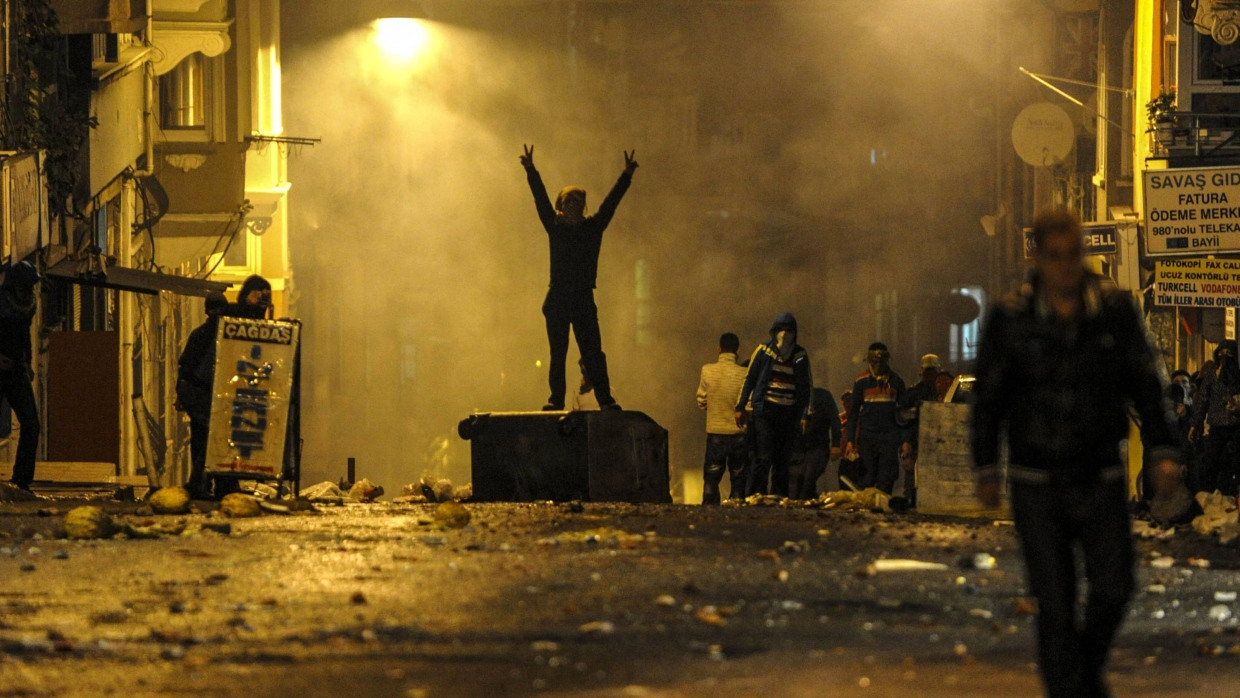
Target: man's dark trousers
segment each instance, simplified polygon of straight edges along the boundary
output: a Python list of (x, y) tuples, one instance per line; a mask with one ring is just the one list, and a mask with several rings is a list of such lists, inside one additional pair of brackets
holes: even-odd
[(725, 470), (729, 473), (730, 481), (729, 499), (737, 499), (747, 496), (749, 452), (749, 445), (744, 432), (736, 434), (707, 434), (707, 443), (704, 464), (704, 473), (702, 505), (719, 504), (721, 500), (719, 488)]
[[(754, 426), (756, 433), (756, 461), (752, 469), (747, 490), (748, 494), (772, 494), (789, 497), (789, 467), (799, 425), (799, 417), (797, 407), (768, 403), (762, 406), (762, 412), (754, 414)], [(771, 484), (768, 490), (768, 477)]]
[(13, 483), (28, 487), (34, 478), (40, 427), (39, 417), (33, 388), (23, 366), (17, 365), (9, 370), (0, 372), (0, 393), (6, 397), (20, 424), (20, 432), (11, 479)]
[[(1133, 564), (1134, 560), (1126, 498), (1126, 483), (1122, 477), (1087, 483), (1012, 483), (1011, 498), (1016, 529), (1021, 539), (1029, 588), (1038, 601), (1037, 633), (1041, 671), (1049, 697), (1107, 696), (1103, 674), (1109, 647), (1124, 618), (1126, 605), (1134, 589)], [(1076, 542), (1082, 546), (1089, 593), (1083, 623), (1077, 621)]]
[(578, 291), (574, 290), (564, 291), (553, 288), (547, 294), (543, 307), (550, 350), (549, 379), (550, 396), (549, 403), (563, 408), (566, 388), (565, 362), (568, 349), (569, 331), (571, 327), (582, 357), (585, 371), (595, 390), (595, 395), (600, 405), (605, 406), (614, 401), (611, 395), (605, 355), (602, 350), (601, 337), (596, 306), (592, 290)]

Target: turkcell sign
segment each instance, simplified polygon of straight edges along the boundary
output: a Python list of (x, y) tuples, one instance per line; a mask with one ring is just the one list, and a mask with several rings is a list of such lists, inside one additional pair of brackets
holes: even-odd
[(1212, 167), (1153, 170), (1143, 172), (1144, 207), (1144, 236), (1147, 253), (1152, 255), (1207, 254), (1240, 251), (1240, 167)]
[[(1117, 250), (1117, 224), (1113, 222), (1083, 224), (1083, 254), (1088, 255), (1100, 255), (1115, 254)], [(1032, 228), (1024, 228), (1025, 258), (1031, 258), (1034, 246), (1033, 241)]]
[(207, 472), (263, 479), (277, 479), (282, 475), (284, 444), (287, 430), (297, 344), (299, 339), (299, 325), (291, 322), (230, 318), (221, 318), (216, 343), (216, 359), (207, 455)]
[(1178, 258), (1155, 260), (1153, 295), (1155, 305), (1209, 308), (1234, 308), (1240, 306), (1240, 260), (1229, 259)]

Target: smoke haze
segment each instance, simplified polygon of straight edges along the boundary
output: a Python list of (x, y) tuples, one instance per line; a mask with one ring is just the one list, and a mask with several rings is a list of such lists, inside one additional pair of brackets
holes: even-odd
[[(977, 220), (994, 206), (996, 139), (1007, 137), (996, 119), (998, 59), (998, 4), (959, 1), (799, 3), (434, 2), (428, 54), (414, 66), (385, 65), (365, 26), (348, 28), (357, 13), (333, 19), (344, 3), (322, 1), (284, 12), (283, 85), (286, 133), (323, 140), (290, 156), (290, 240), (298, 315), (304, 322), (304, 484), (340, 477), (347, 457), (358, 458), (358, 473), (394, 490), (428, 472), (460, 482), (469, 481), (469, 444), (456, 436), (454, 425), (472, 411), (533, 411), (546, 400), (547, 343), (540, 309), (548, 277), (548, 250), (518, 158), (523, 144), (535, 145), (534, 159), (552, 196), (565, 184), (584, 186), (592, 212), (623, 170), (623, 150), (635, 149), (641, 166), (603, 241), (596, 295), (615, 396), (625, 408), (644, 411), (670, 431), (673, 480), (700, 481), (703, 418), (693, 398), (701, 364), (715, 360), (718, 335), (736, 331), (747, 355), (785, 309), (797, 315), (816, 381), (839, 396), (862, 368), (855, 358), (875, 339), (892, 344), (894, 368), (913, 383), (919, 354), (934, 351), (949, 360), (943, 300), (953, 288), (985, 284), (987, 246)], [(569, 392), (577, 382), (575, 344), (569, 352)]]

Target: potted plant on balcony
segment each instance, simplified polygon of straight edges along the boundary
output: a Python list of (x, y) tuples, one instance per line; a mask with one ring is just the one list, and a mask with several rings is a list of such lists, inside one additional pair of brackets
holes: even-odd
[(1174, 90), (1162, 92), (1146, 104), (1147, 116), (1147, 133), (1154, 132), (1157, 143), (1166, 149), (1175, 143), (1177, 120), (1176, 94)]

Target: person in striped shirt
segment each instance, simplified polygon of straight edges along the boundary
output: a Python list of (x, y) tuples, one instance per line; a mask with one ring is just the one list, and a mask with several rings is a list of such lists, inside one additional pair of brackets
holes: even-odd
[(757, 347), (751, 357), (748, 371), (733, 415), (738, 425), (745, 423), (747, 406), (752, 405), (756, 445), (756, 458), (746, 492), (789, 496), (789, 466), (801, 421), (806, 415), (813, 385), (808, 354), (797, 342), (797, 323), (792, 313), (782, 313), (770, 328), (770, 339)]
[(725, 470), (729, 473), (730, 483), (729, 499), (738, 499), (747, 495), (746, 489), (750, 461), (748, 441), (743, 427), (733, 419), (733, 408), (744, 382), (747, 370), (737, 362), (739, 338), (729, 331), (719, 338), (719, 352), (717, 360), (702, 367), (696, 398), (698, 406), (706, 412), (706, 449), (703, 474), (702, 505), (719, 504), (721, 499), (719, 489)]

